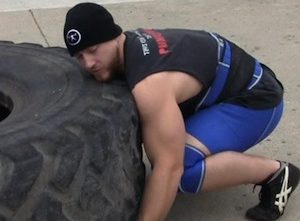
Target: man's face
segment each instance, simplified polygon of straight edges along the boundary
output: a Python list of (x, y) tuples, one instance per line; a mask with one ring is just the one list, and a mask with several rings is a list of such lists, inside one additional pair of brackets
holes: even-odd
[(83, 50), (75, 54), (75, 56), (78, 60), (83, 68), (84, 68), (94, 76), (98, 81), (103, 82), (107, 82), (113, 79), (116, 75), (120, 73), (121, 69), (121, 65), (119, 56), (118, 51), (118, 45), (116, 39), (110, 41), (94, 45)]

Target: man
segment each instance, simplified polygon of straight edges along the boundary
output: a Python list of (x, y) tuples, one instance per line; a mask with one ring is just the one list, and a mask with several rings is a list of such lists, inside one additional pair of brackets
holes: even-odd
[(209, 191), (244, 184), (262, 185), (259, 204), (247, 211), (246, 217), (256, 220), (274, 221), (283, 214), (289, 197), (299, 183), (300, 170), (292, 164), (242, 153), (264, 139), (272, 132), (280, 120), (283, 109), (283, 88), (273, 72), (233, 43), (218, 34), (203, 31), (171, 29), (162, 30), (142, 29), (124, 32), (114, 21), (110, 13), (100, 5), (89, 3), (81, 3), (70, 9), (66, 16), (64, 31), (65, 42), (71, 56), (75, 56), (83, 67), (101, 82), (108, 82), (121, 75), (125, 78), (136, 102), (142, 125), (143, 140), (146, 152), (153, 168), (146, 185), (140, 210), (138, 220), (147, 221), (164, 220), (175, 198), (177, 191), (195, 193), (201, 191)]

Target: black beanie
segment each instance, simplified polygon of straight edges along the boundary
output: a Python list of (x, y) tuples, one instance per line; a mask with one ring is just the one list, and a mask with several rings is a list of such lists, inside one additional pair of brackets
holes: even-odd
[(80, 51), (96, 44), (108, 41), (114, 39), (122, 33), (122, 29), (117, 25), (114, 22), (112, 15), (103, 7), (97, 4), (93, 3), (81, 3), (76, 5), (68, 11), (65, 22), (64, 31), (64, 37), (65, 43), (71, 56)]

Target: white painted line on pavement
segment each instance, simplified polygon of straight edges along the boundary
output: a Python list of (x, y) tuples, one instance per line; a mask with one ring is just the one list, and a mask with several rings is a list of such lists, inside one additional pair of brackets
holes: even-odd
[(81, 0), (0, 0), (0, 11), (16, 11), (34, 9), (56, 8), (65, 7), (69, 7), (73, 6), (78, 3), (83, 2), (87, 2), (85, 1), (101, 4), (112, 4), (116, 3), (135, 2), (140, 2), (149, 1), (147, 0), (85, 0), (87, 1)]

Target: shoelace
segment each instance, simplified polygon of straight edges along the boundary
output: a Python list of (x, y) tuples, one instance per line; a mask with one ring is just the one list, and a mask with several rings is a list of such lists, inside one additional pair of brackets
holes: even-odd
[(276, 194), (276, 199), (274, 204), (278, 207), (280, 213), (283, 213), (285, 207), (288, 201), (288, 197), (289, 195), (292, 191), (292, 187), (288, 187), (289, 174), (289, 170), (287, 166), (285, 168), (285, 172), (284, 179), (282, 184), (280, 193)]

